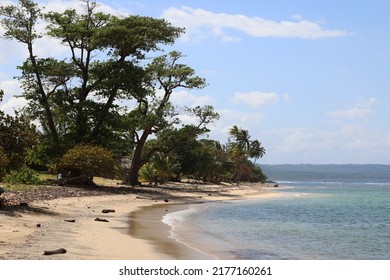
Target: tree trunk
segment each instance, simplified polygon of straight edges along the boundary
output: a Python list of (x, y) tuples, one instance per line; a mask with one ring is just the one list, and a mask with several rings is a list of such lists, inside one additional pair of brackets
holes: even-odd
[(45, 114), (47, 123), (51, 136), (52, 139), (57, 149), (61, 148), (60, 147), (60, 143), (58, 135), (53, 116), (48, 99), (48, 97), (45, 91), (41, 77), (40, 72), (33, 50), (32, 42), (31, 41), (28, 45), (29, 57), (34, 70), (33, 70), (35, 75), (36, 81), (39, 89), (40, 97), (39, 101), (41, 106), (42, 105), (45, 111)]
[(127, 177), (125, 181), (125, 184), (133, 186), (140, 185), (139, 178), (139, 169), (141, 168), (137, 168), (132, 165), (132, 166)]
[(142, 158), (142, 152), (145, 144), (148, 137), (151, 133), (151, 129), (145, 129), (141, 137), (137, 142), (131, 163), (130, 170), (128, 175), (124, 183), (133, 186), (140, 185), (139, 178), (139, 170), (141, 169), (145, 162)]

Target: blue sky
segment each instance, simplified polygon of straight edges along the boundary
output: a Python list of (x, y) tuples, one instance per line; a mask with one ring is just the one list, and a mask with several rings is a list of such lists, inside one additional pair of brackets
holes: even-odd
[[(390, 127), (389, 123), (390, 95), (390, 1), (384, 0), (357, 1), (335, 0), (308, 1), (304, 0), (197, 1), (123, 1), (100, 1), (102, 10), (125, 15), (134, 14), (166, 19), (176, 25), (186, 28), (186, 33), (168, 50), (175, 49), (186, 54), (184, 62), (194, 68), (199, 76), (206, 78), (208, 85), (205, 89), (197, 91), (180, 91), (175, 93), (173, 100), (176, 104), (189, 106), (211, 104), (222, 117), (212, 127), (208, 137), (227, 142), (229, 127), (236, 125), (248, 130), (253, 138), (261, 141), (267, 152), (260, 162), (271, 164), (294, 163), (390, 163)], [(23, 100), (13, 98), (13, 93), (20, 93), (17, 82), (11, 78), (16, 75), (15, 67), (24, 51), (16, 43), (0, 41), (0, 87), (8, 93), (0, 108), (9, 111), (23, 104)], [(78, 5), (79, 1), (50, 1), (39, 1), (49, 9), (61, 9)], [(62, 48), (42, 41), (39, 46), (42, 54), (56, 55)]]

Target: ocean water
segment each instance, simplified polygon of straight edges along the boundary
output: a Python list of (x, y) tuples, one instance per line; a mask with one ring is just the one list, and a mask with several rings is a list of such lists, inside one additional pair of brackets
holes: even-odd
[(172, 237), (189, 246), (222, 259), (243, 259), (254, 260), (261, 259), (284, 260), (343, 260), (390, 260), (390, 165), (266, 165), (261, 167), (269, 179), (286, 187), (278, 188), (279, 195), (267, 199), (209, 203), (193, 206), (187, 210), (171, 213), (162, 219), (172, 227)]

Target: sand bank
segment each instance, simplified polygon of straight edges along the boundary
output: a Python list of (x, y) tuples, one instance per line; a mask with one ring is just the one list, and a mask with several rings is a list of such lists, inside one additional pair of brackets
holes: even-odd
[[(212, 256), (205, 255), (189, 248), (169, 237), (169, 227), (161, 222), (161, 217), (170, 211), (177, 211), (188, 204), (230, 199), (243, 199), (267, 197), (274, 195), (273, 188), (267, 185), (235, 186), (208, 185), (188, 186), (169, 184), (171, 185), (154, 189), (146, 195), (140, 196), (139, 194), (109, 195), (89, 197), (63, 198), (53, 200), (37, 201), (30, 203), (28, 207), (20, 207), (0, 212), (0, 259), (17, 259), (32, 260), (45, 259), (68, 260), (145, 260), (168, 259), (212, 259)], [(66, 248), (66, 254), (43, 255), (44, 251), (57, 249)], [(114, 209), (116, 212), (102, 213), (102, 209)], [(95, 221), (96, 218), (107, 220), (108, 222)], [(71, 222), (64, 220), (76, 220)]]

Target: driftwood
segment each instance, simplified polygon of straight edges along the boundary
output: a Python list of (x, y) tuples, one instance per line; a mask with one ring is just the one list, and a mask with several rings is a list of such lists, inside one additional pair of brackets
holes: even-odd
[(65, 254), (67, 252), (64, 248), (60, 248), (60, 249), (49, 251), (44, 251), (44, 254), (42, 255), (48, 255), (61, 254)]
[(98, 217), (94, 220), (96, 221), (103, 222), (110, 222), (108, 220), (99, 218)]
[(73, 223), (77, 220), (73, 219), (69, 219), (71, 220), (65, 220), (65, 222), (69, 222)]
[(115, 210), (113, 209), (104, 209), (103, 208), (102, 213), (115, 213)]
[(48, 180), (51, 185), (68, 186), (87, 186), (96, 187), (97, 185), (93, 182), (93, 178), (90, 178), (92, 177), (82, 175), (82, 176), (73, 177), (69, 177), (63, 178), (57, 180), (51, 179)]

